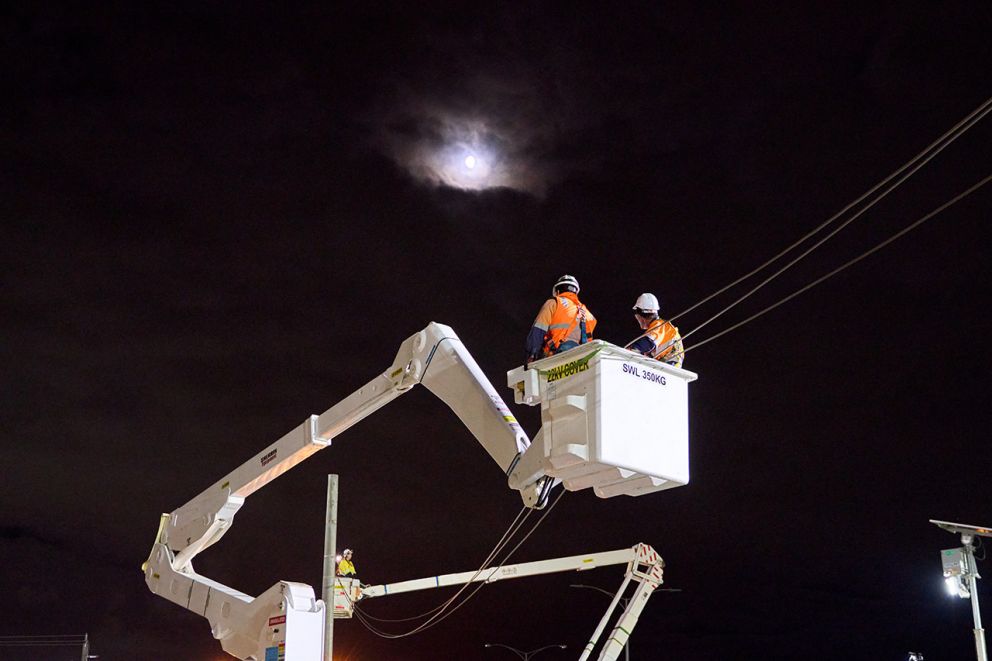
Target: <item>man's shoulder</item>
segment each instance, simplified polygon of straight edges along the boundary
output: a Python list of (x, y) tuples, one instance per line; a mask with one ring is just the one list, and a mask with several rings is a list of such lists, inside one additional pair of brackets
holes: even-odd
[(678, 328), (669, 321), (659, 318), (649, 329), (657, 332), (662, 335), (672, 334), (673, 335), (678, 334)]

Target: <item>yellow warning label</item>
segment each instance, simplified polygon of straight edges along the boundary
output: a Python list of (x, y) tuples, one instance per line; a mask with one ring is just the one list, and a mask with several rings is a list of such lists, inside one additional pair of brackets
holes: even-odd
[(600, 351), (598, 349), (583, 357), (577, 360), (554, 367), (548, 370), (542, 370), (539, 372), (542, 376), (546, 376), (548, 383), (572, 376), (578, 373), (589, 370), (589, 361)]

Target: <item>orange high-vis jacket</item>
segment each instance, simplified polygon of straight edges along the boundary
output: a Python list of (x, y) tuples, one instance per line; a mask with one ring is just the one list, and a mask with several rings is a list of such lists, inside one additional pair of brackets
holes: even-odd
[(555, 354), (564, 342), (570, 342), (576, 345), (581, 343), (581, 335), (580, 320), (584, 316), (587, 337), (586, 341), (591, 340), (596, 324), (596, 320), (592, 313), (580, 302), (576, 294), (571, 292), (564, 292), (546, 301), (540, 310), (534, 322), (533, 326), (545, 332), (542, 353), (544, 357)]
[(683, 347), (681, 337), (677, 327), (665, 320), (660, 318), (653, 321), (643, 334), (652, 341), (653, 347), (644, 354), (677, 367), (681, 367), (683, 360)]

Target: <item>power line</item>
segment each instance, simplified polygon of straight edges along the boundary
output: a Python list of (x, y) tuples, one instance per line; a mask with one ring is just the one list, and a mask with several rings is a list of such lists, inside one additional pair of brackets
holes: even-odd
[(26, 634), (22, 635), (0, 635), (0, 641), (14, 639), (41, 639), (64, 638), (85, 638), (85, 634)]
[[(484, 561), (474, 576), (473, 579), (483, 572), (493, 559), (506, 545), (509, 541), (519, 530), (533, 511), (524, 506), (517, 515), (504, 534)], [(462, 588), (459, 592), (436, 607), (428, 611), (414, 616), (402, 618), (382, 618), (363, 613), (361, 614), (370, 620), (381, 622), (402, 622), (423, 619), (448, 606), (466, 588)], [(350, 595), (345, 591), (346, 596), (350, 599)]]
[[(392, 634), (380, 630), (366, 620), (364, 614), (356, 608), (355, 613), (360, 622), (370, 631), (377, 636), (390, 639), (396, 639), (411, 636), (426, 630), (438, 624), (462, 607), (483, 587), (487, 584), (485, 581), (481, 582), (462, 600), (451, 608), (447, 608), (454, 600), (459, 595), (471, 585), (471, 580), (457, 592), (455, 596), (448, 600), (445, 604), (445, 609), (437, 613), (420, 625), (410, 631), (398, 634)], [(516, 550), (532, 535), (554, 508), (566, 492), (563, 488), (558, 496), (545, 510), (542, 515), (527, 534), (498, 562), (496, 566), (502, 566)], [(473, 580), (490, 567), (484, 567), (473, 576)]]
[(31, 642), (0, 642), (0, 647), (79, 647), (85, 643), (82, 639), (78, 641), (50, 642), (37, 641)]
[[(361, 623), (373, 633), (381, 637), (392, 639), (405, 637), (419, 633), (438, 624), (455, 612), (471, 599), (487, 582), (481, 582), (460, 602), (449, 610), (447, 607), (470, 586), (473, 581), (488, 567), (483, 567), (450, 599), (444, 604), (445, 609), (435, 615), (411, 631), (400, 634), (392, 634), (379, 630), (363, 619), (365, 615), (357, 608), (355, 612)], [(558, 497), (545, 511), (542, 516), (523, 539), (497, 563), (497, 567), (502, 565), (537, 528), (547, 516), (564, 494), (564, 489)], [(492, 559), (492, 553), (487, 562)]]
[(889, 237), (868, 250), (780, 300), (722, 331), (685, 349), (682, 354), (706, 344), (748, 323), (774, 309), (860, 261), (926, 222), (954, 204), (968, 196), (992, 180), (992, 175), (989, 175), (953, 198)]
[(686, 338), (718, 318), (763, 287), (835, 235), (885, 197), (989, 113), (992, 109), (992, 98), (989, 98), (966, 117), (915, 156), (840, 211), (764, 263), (671, 318), (673, 321), (761, 271), (815, 235), (897, 177), (897, 181), (882, 192), (840, 225), (797, 257), (712, 317), (697, 326), (682, 338)]
[[(472, 580), (480, 575), (494, 558), (516, 534), (530, 516), (533, 510), (523, 507), (517, 515), (504, 534), (481, 564)], [(383, 621), (392, 621), (401, 622), (422, 619), (443, 611), (467, 589), (468, 583), (455, 594), (431, 610), (411, 617), (394, 619), (380, 618), (367, 615), (358, 611), (358, 605), (353, 603), (356, 613), (361, 621), (363, 617), (370, 620)], [(351, 601), (350, 595), (345, 591), (346, 598)]]
[(49, 649), (67, 647), (85, 650), (88, 643), (88, 634), (22, 634), (20, 635), (0, 635), (0, 648), (14, 649), (45, 648)]

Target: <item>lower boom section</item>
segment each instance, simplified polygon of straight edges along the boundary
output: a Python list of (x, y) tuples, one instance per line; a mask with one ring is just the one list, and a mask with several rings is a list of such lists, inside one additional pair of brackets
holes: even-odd
[(191, 568), (180, 572), (172, 569), (172, 554), (164, 544), (156, 544), (145, 567), (145, 580), (151, 591), (207, 619), (214, 637), (220, 641), (223, 650), (234, 657), (249, 661), (315, 661), (321, 659), (324, 630), (324, 602), (315, 598), (312, 586), (282, 580), (255, 598), (196, 574)]

